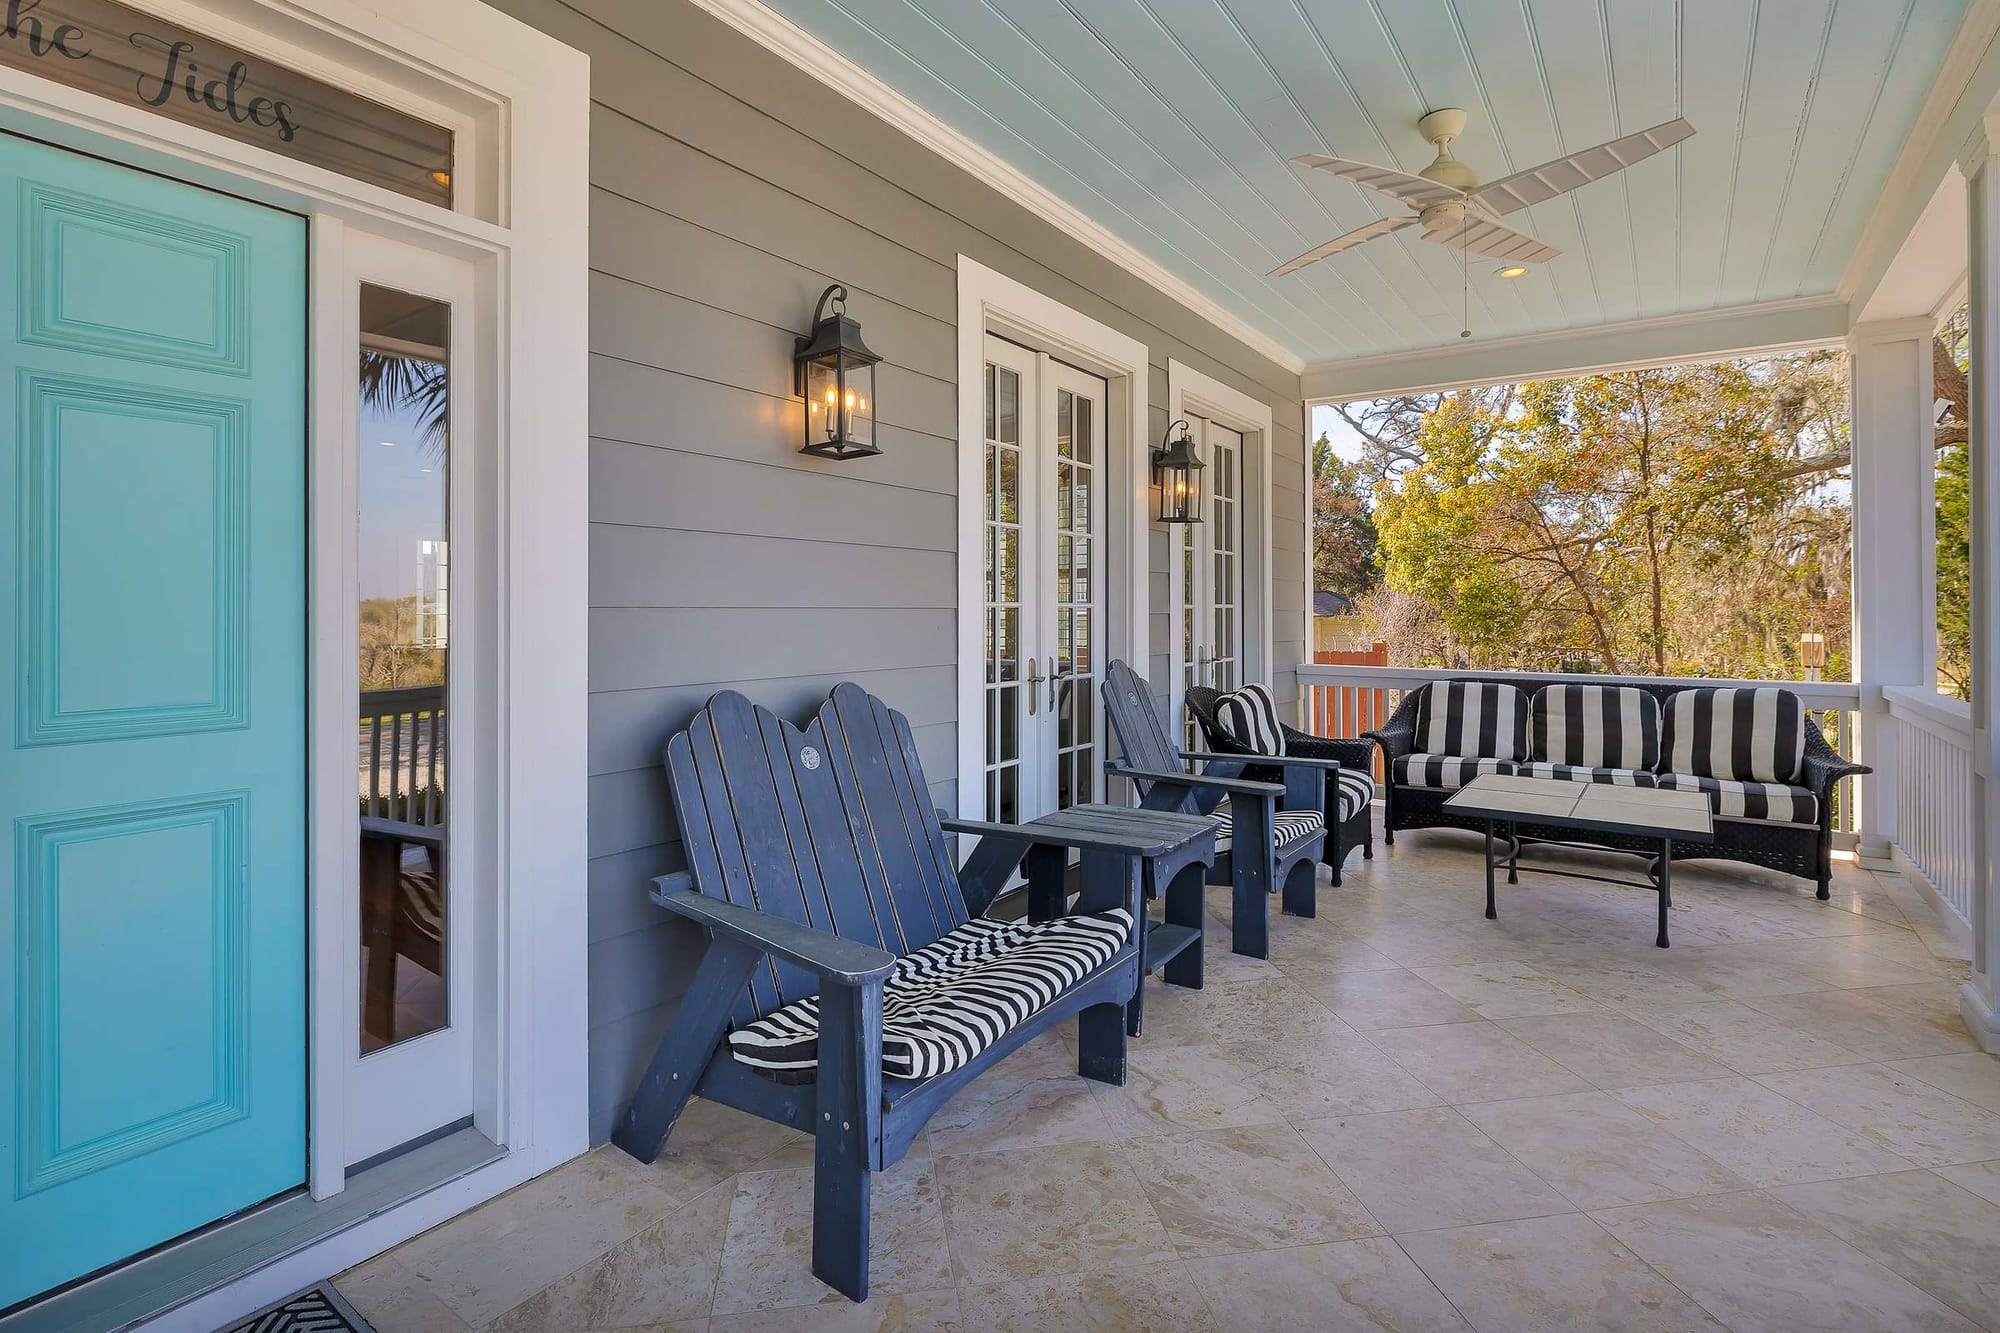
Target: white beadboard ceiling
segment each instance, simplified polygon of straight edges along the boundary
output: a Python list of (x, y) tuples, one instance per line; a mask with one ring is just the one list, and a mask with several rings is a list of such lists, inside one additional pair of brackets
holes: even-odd
[[(1476, 338), (1533, 334), (1831, 293), (1963, 16), (1966, 0), (766, 0), (777, 12), (1309, 363), (1451, 343), (1467, 318)], [(1697, 126), (1696, 137), (1625, 171), (1507, 219), (1566, 253), (1518, 281), (1497, 278), (1494, 261), (1471, 256), (1466, 292), (1457, 254), (1404, 229), (1278, 280), (1263, 275), (1295, 254), (1402, 207), (1346, 181), (1288, 164), (1299, 153), (1329, 153), (1417, 171), (1434, 155), (1414, 126), (1425, 110), (1462, 106), (1471, 122), (1453, 151), (1486, 181), (1680, 115)]]

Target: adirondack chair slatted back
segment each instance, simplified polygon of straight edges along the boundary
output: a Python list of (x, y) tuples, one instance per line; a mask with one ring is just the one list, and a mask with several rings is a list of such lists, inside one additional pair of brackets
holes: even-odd
[[(1176, 748), (1151, 700), (1150, 686), (1128, 663), (1115, 660), (1108, 667), (1104, 698), (1112, 727), (1127, 763), (1136, 768), (1175, 772), (1186, 770)], [(1219, 795), (1192, 791), (1165, 804), (1153, 798), (1149, 783), (1139, 782), (1143, 803), (1149, 807), (1208, 813), (1220, 802)]]
[[(703, 893), (901, 954), (922, 948), (967, 919), (952, 860), (937, 822), (907, 720), (851, 683), (841, 685), (803, 731), (732, 690), (718, 693), (667, 747), (665, 760), (690, 872)], [(738, 1021), (818, 992), (818, 983), (802, 969), (775, 960), (754, 974)]]

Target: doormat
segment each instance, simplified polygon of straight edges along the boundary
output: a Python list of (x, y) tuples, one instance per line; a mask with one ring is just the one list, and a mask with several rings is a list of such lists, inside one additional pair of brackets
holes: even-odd
[(278, 1302), (229, 1327), (224, 1333), (375, 1333), (372, 1326), (327, 1284), (322, 1283)]

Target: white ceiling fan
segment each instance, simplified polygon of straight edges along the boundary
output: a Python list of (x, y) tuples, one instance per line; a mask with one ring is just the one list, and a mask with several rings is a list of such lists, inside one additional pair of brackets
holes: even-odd
[(1463, 133), (1469, 115), (1460, 108), (1433, 110), (1418, 121), (1419, 132), (1438, 148), (1436, 160), (1417, 174), (1349, 159), (1309, 153), (1290, 160), (1296, 165), (1323, 170), (1399, 200), (1415, 211), (1408, 215), (1381, 218), (1323, 244), (1274, 269), (1269, 276), (1283, 276), (1366, 241), (1420, 224), (1426, 240), (1519, 265), (1544, 263), (1563, 252), (1499, 221), (1499, 217), (1613, 174), (1692, 136), (1696, 129), (1685, 119), (1676, 119), (1536, 166), (1482, 186), (1475, 171), (1452, 156), (1449, 145)]

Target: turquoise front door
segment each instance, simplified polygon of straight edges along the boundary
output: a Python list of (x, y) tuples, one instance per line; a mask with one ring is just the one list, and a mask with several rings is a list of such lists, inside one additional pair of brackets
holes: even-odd
[(0, 1232), (0, 1310), (301, 1184), (306, 1173), (305, 220), (264, 207), (0, 133), (0, 486), (7, 490), (0, 548), (0, 824)]

